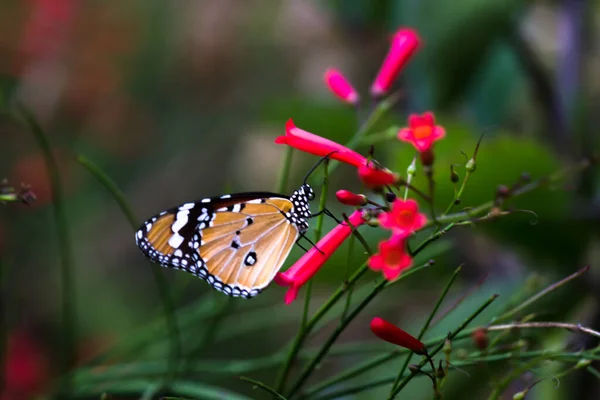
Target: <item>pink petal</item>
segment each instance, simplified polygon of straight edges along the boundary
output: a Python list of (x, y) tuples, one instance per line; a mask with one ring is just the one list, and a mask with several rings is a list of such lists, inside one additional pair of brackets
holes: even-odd
[(401, 140), (406, 141), (412, 141), (413, 137), (414, 137), (413, 132), (411, 128), (403, 128), (399, 130), (398, 135), (397, 137)]
[(439, 126), (435, 126), (434, 128), (433, 135), (433, 139), (436, 140), (440, 139), (444, 137), (445, 137), (445, 130), (443, 127)]

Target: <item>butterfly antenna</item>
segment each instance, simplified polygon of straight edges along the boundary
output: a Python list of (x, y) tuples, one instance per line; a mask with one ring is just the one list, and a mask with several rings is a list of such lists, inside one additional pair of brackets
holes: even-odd
[(326, 160), (328, 160), (331, 155), (338, 152), (337, 150), (329, 153), (325, 156), (323, 157), (312, 167), (311, 168), (306, 175), (303, 181), (303, 184), (307, 184), (307, 181), (311, 174)]

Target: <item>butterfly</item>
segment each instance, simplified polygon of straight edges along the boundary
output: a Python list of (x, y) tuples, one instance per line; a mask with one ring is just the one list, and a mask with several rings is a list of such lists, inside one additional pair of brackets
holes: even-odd
[(149, 259), (165, 267), (183, 270), (205, 280), (214, 288), (230, 296), (248, 298), (254, 297), (270, 284), (288, 256), (294, 244), (308, 229), (308, 220), (311, 216), (309, 203), (315, 196), (313, 189), (305, 180), (304, 184), (290, 196), (266, 192), (251, 192), (226, 195), (189, 202), (162, 212), (144, 222), (135, 234), (136, 244)]

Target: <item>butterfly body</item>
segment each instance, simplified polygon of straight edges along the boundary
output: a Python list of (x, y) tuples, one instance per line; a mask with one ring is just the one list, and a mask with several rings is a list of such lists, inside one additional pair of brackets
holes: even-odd
[(309, 185), (305, 184), (290, 196), (266, 192), (241, 193), (221, 196), (184, 204), (163, 212), (145, 221), (135, 234), (136, 243), (147, 257), (165, 267), (185, 270), (205, 280), (216, 289), (230, 296), (250, 298), (256, 296), (270, 283), (285, 261), (298, 237), (308, 230), (307, 219), (311, 217), (308, 201), (314, 199), (314, 193)]

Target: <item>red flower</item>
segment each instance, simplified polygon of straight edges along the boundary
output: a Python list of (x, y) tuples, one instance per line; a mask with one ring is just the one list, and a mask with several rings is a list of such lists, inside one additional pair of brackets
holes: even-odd
[(370, 326), (373, 333), (380, 338), (385, 341), (408, 349), (419, 355), (425, 355), (427, 354), (425, 345), (416, 338), (389, 322), (379, 317), (376, 317), (372, 319)]
[(355, 105), (359, 103), (359, 96), (356, 90), (352, 86), (348, 80), (343, 76), (339, 70), (331, 68), (325, 72), (324, 77), (325, 82), (330, 91), (344, 102)]
[(443, 127), (435, 125), (435, 121), (433, 113), (427, 112), (421, 115), (413, 114), (409, 116), (409, 127), (400, 129), (397, 137), (401, 140), (410, 143), (421, 153), (429, 151), (434, 142), (444, 137), (445, 135), (445, 131)]
[(5, 365), (5, 391), (0, 397), (4, 400), (20, 398), (28, 398), (40, 392), (48, 382), (49, 378), (49, 366), (43, 350), (35, 340), (25, 332), (20, 331), (10, 334), (7, 344), (7, 351)]
[(406, 236), (402, 235), (393, 234), (387, 241), (383, 241), (379, 243), (379, 252), (371, 256), (368, 261), (368, 266), (375, 271), (383, 271), (384, 278), (391, 281), (397, 278), (405, 268), (410, 267), (412, 260), (405, 250), (406, 240)]
[[(285, 272), (277, 274), (274, 281), (279, 285), (284, 286), (290, 286), (284, 298), (285, 304), (290, 304), (297, 296), (299, 289), (313, 277), (343, 242), (350, 236), (352, 229), (346, 222), (342, 222), (334, 228), (318, 242), (316, 246), (312, 248), (307, 252), (293, 265)], [(356, 210), (349, 218), (350, 226), (357, 227), (361, 225), (366, 221), (363, 218), (362, 211)]]
[(405, 28), (401, 28), (393, 36), (391, 46), (375, 79), (371, 87), (371, 93), (373, 97), (378, 97), (384, 94), (388, 91), (401, 70), (411, 57), (420, 44), (420, 38), (414, 30)]
[(330, 155), (330, 158), (352, 165), (358, 168), (367, 164), (367, 158), (346, 147), (337, 143), (306, 131), (296, 127), (292, 119), (289, 119), (286, 124), (286, 135), (277, 137), (274, 143), (281, 144), (285, 144), (302, 151), (322, 157)]
[(427, 221), (425, 214), (419, 213), (418, 203), (412, 199), (404, 200), (400, 199), (396, 199), (392, 204), (391, 210), (380, 214), (379, 216), (379, 220), (382, 227), (392, 230), (395, 235), (399, 235), (405, 237), (411, 234), (425, 225)]
[(358, 172), (359, 178), (366, 186), (371, 187), (380, 187), (394, 184), (399, 178), (398, 176), (391, 171), (387, 169), (379, 169), (372, 166), (365, 165), (358, 168)]
[(362, 206), (367, 204), (367, 197), (362, 194), (356, 194), (347, 190), (340, 190), (336, 192), (336, 197), (339, 202), (346, 205), (355, 206)]

